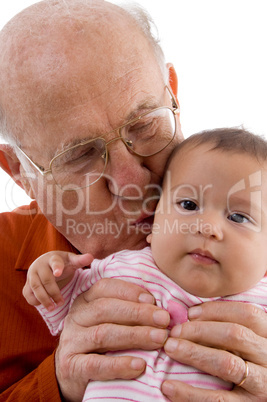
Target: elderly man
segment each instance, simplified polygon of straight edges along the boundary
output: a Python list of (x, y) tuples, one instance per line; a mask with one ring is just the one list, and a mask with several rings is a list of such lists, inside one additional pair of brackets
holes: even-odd
[[(103, 280), (77, 300), (68, 316), (56, 350), (57, 340), (52, 338), (38, 314), (22, 298), (21, 291), (25, 281), (25, 271), (33, 260), (44, 252), (55, 249), (89, 252), (100, 258), (124, 248), (138, 249), (144, 246), (158, 196), (165, 163), (174, 145), (182, 139), (180, 124), (176, 74), (172, 65), (165, 65), (163, 54), (156, 40), (152, 37), (147, 16), (135, 9), (129, 11), (101, 0), (47, 0), (25, 10), (6, 25), (0, 35), (0, 101), (1, 133), (10, 145), (2, 145), (1, 166), (38, 202), (1, 217), (1, 328), (0, 380), (1, 400), (28, 400), (58, 401), (62, 399), (80, 401), (89, 379), (135, 378), (145, 369), (144, 361), (127, 357), (114, 358), (102, 355), (101, 351), (133, 348), (152, 349), (162, 347), (166, 340), (169, 314), (154, 305), (152, 297), (141, 288), (116, 280)], [(230, 400), (266, 400), (267, 356), (267, 321), (263, 313), (251, 306), (210, 303), (188, 313), (192, 321), (174, 329), (165, 347), (170, 356), (237, 384), (245, 381), (231, 392), (201, 390), (176, 382), (164, 382), (162, 390), (172, 400), (213, 400), (220, 397)]]

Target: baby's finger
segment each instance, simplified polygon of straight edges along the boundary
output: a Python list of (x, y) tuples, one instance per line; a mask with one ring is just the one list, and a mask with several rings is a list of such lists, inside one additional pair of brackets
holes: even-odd
[(61, 280), (72, 277), (77, 269), (86, 267), (90, 265), (94, 258), (91, 254), (78, 254), (63, 252), (57, 252), (57, 254), (52, 254), (49, 260), (49, 265), (53, 273), (54, 277), (58, 278)]
[[(47, 307), (52, 305), (54, 308), (54, 305), (51, 299), (58, 305), (63, 305), (64, 301), (59, 288), (52, 271), (40, 271), (34, 280), (34, 283), (31, 283), (31, 287), (35, 295), (42, 305), (47, 308)], [(49, 305), (48, 298), (50, 301)]]
[(31, 297), (28, 292), (28, 298), (29, 296), (32, 301), (34, 296), (38, 303), (33, 304), (36, 305), (42, 304), (48, 311), (52, 311), (54, 308), (54, 304), (51, 299), (48, 293), (44, 287), (41, 280), (40, 279), (36, 274), (34, 277), (30, 279), (29, 284), (31, 291), (33, 295), (33, 296), (32, 296)]
[(48, 311), (52, 311), (55, 309), (55, 305), (44, 288), (40, 288), (38, 292), (38, 296), (37, 298), (39, 302), (39, 304), (42, 304)]
[(30, 305), (34, 306), (38, 306), (40, 303), (37, 299), (32, 291), (30, 286), (29, 285), (27, 281), (23, 288), (22, 293), (24, 297)]
[(88, 253), (84, 254), (80, 254), (68, 253), (69, 262), (73, 267), (78, 268), (82, 268), (90, 265), (95, 257), (91, 256), (93, 255)]
[(64, 268), (65, 264), (63, 258), (58, 254), (54, 254), (50, 257), (49, 262), (49, 264), (55, 277), (59, 277), (62, 275)]

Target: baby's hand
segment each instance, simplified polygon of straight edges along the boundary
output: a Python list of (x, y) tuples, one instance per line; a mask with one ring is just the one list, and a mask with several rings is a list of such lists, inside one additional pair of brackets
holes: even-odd
[(52, 311), (55, 307), (55, 304), (61, 305), (65, 302), (61, 294), (60, 289), (68, 283), (73, 277), (76, 270), (90, 265), (93, 260), (93, 256), (90, 254), (85, 254), (77, 255), (72, 253), (60, 251), (52, 251), (41, 256), (33, 262), (28, 271), (26, 284), (23, 289), (23, 294), (29, 304), (35, 306), (42, 304), (48, 311)]

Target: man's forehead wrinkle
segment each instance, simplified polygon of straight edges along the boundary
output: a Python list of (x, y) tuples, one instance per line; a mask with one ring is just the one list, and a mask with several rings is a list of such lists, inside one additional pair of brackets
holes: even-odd
[(108, 135), (119, 126), (126, 123), (130, 120), (138, 116), (142, 111), (152, 109), (158, 105), (158, 100), (151, 98), (151, 95), (148, 95), (141, 99), (143, 100), (139, 103), (132, 105), (132, 108), (128, 114), (120, 114), (120, 110), (118, 107), (118, 112), (116, 115), (116, 128), (111, 118), (109, 120), (108, 109), (107, 112), (107, 121), (105, 121), (105, 125), (103, 128), (100, 124), (88, 110), (85, 116), (81, 118), (79, 109), (83, 107), (83, 105), (77, 105), (77, 116), (74, 112), (71, 117), (68, 121), (69, 130), (75, 129), (74, 130), (79, 132), (79, 138), (72, 138), (67, 140), (63, 139), (57, 148), (55, 154), (52, 155), (51, 158), (60, 152), (65, 150), (70, 147), (93, 138), (100, 137), (104, 138), (109, 141)]

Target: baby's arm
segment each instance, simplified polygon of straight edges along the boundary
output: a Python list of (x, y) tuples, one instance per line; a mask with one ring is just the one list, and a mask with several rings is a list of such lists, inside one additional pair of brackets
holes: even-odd
[(90, 265), (93, 260), (93, 256), (90, 254), (85, 254), (77, 255), (73, 253), (61, 251), (53, 251), (42, 255), (32, 263), (28, 271), (26, 284), (23, 289), (23, 294), (29, 304), (36, 306), (42, 304), (48, 311), (52, 311), (55, 307), (54, 302), (58, 305), (63, 305), (64, 301), (60, 291), (66, 284), (70, 282), (73, 277), (76, 270)]

